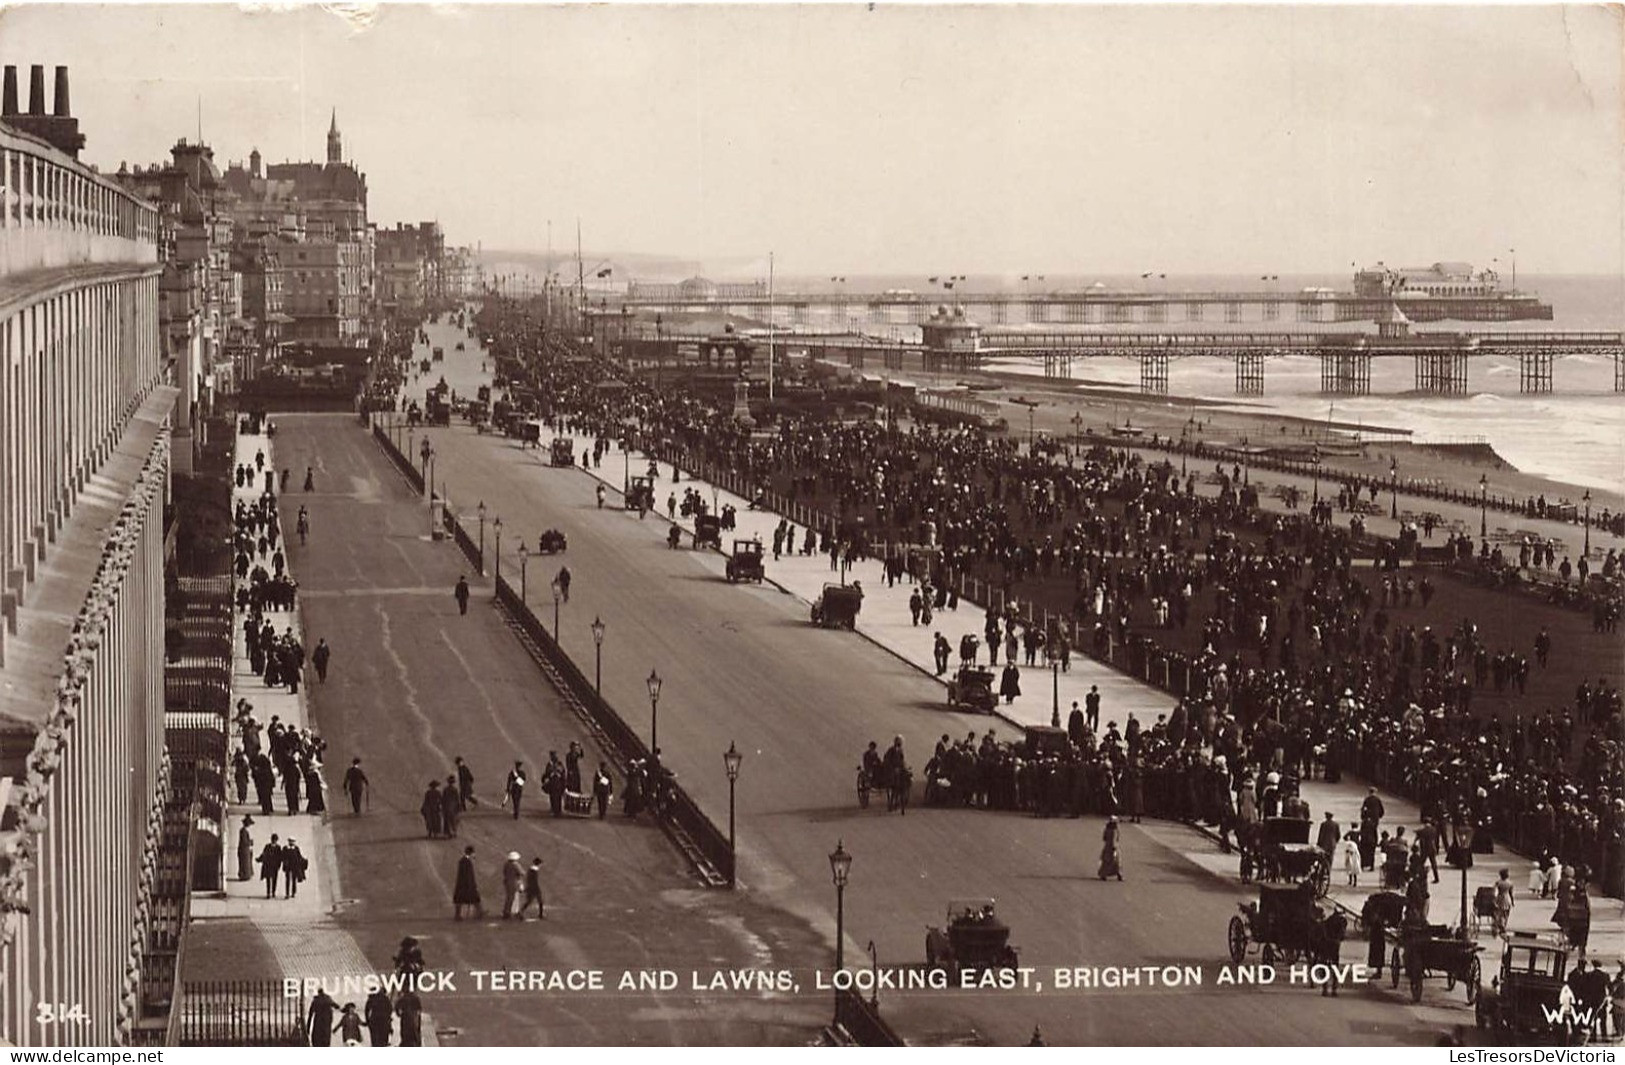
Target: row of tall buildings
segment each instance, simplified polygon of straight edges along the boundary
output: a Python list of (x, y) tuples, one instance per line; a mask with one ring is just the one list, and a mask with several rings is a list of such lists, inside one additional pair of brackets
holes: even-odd
[(177, 444), (186, 451), (193, 423), (218, 390), (229, 390), (277, 364), (291, 347), (330, 349), (367, 347), (383, 318), (472, 294), (477, 288), (473, 254), (467, 248), (449, 248), (437, 221), (381, 227), (369, 220), (367, 177), (345, 156), (335, 108), (327, 134), (325, 160), (265, 164), (258, 150), (221, 170), (209, 145), (179, 138), (165, 163), (120, 167), (113, 180), (158, 208), (160, 221), (161, 317), (166, 356), (182, 369), (176, 384), (182, 389), (176, 423)]
[[(218, 487), (214, 511), (228, 513), (227, 460), (218, 446), (197, 452), (222, 469), (191, 476), (193, 427), (202, 425), (213, 393), (265, 371), (301, 343), (363, 351), (387, 315), (474, 291), (466, 256), (446, 247), (437, 223), (379, 228), (368, 219), (366, 176), (344, 158), (335, 116), (324, 161), (263, 166), (257, 152), (221, 173), (208, 146), (179, 141), (167, 163), (104, 174), (78, 160), (85, 139), (71, 112), (68, 71), (58, 66), (48, 99), (45, 67), (31, 68), (25, 107), (15, 67), (6, 66), (0, 113), (0, 1045), (162, 1044), (172, 1020), (188, 892), (199, 876), (218, 875), (230, 669), (229, 579), (224, 529), (202, 536), (177, 516)], [(184, 564), (190, 540), (223, 556), (218, 568)], [(197, 850), (213, 832), (213, 858)]]

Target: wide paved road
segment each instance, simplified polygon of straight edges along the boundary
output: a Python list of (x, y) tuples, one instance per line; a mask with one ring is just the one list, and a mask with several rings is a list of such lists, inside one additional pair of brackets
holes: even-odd
[[(648, 823), (548, 818), (537, 772), (550, 751), (587, 738), (579, 722), (564, 708), (490, 604), (488, 587), (475, 580), (469, 615), (460, 617), (451, 589), (467, 565), (449, 544), (428, 542), (425, 507), (354, 417), (279, 415), (277, 464), (296, 470), (315, 466), (317, 491), (283, 496), (283, 526), (292, 530), (299, 506), (308, 506), (313, 529), (308, 546), (289, 543), (309, 647), (324, 636), (334, 648), (329, 680), (308, 687), (315, 722), (330, 745), (327, 772), (342, 905), (339, 916), (374, 966), (386, 972), (401, 936), (418, 936), (431, 969), (534, 969), (753, 966), (819, 951), (822, 942), (801, 923), (769, 909), (704, 891), (664, 835)], [(426, 1007), (438, 1025), (459, 1029), (466, 1045), (802, 1043), (814, 1039), (826, 1016), (813, 1002), (769, 1002), (747, 997), (702, 1001), (687, 988), (656, 995), (479, 993), (465, 976), (454, 994), (427, 995)], [(471, 764), (484, 807), (464, 818), (458, 840), (427, 840), (417, 810), (428, 780), (445, 778), (459, 754)], [(502, 922), (498, 867), (509, 850), (544, 859), (547, 922)], [(475, 845), (488, 920), (452, 923), (450, 901), (456, 861), (464, 844)], [(506, 768), (518, 757), (532, 767), (524, 820), (496, 808)], [(339, 785), (351, 757), (362, 757), (373, 787), (370, 810), (354, 818)], [(588, 775), (599, 756), (589, 743)]]
[[(645, 730), (651, 713), (644, 679), (655, 668), (664, 679), (658, 722), (660, 746), (685, 786), (719, 824), (726, 824), (729, 791), (720, 756), (732, 741), (747, 755), (738, 786), (741, 905), (762, 905), (806, 922), (824, 945), (796, 963), (805, 988), (833, 955), (835, 902), (827, 856), (839, 838), (856, 858), (846, 896), (846, 955), (850, 966), (868, 965), (864, 946), (872, 940), (882, 965), (923, 962), (925, 925), (940, 922), (947, 900), (994, 895), (1023, 956), (1045, 983), (1044, 993), (882, 993), (884, 1013), (912, 1040), (1024, 1043), (1037, 1023), (1051, 1043), (1430, 1043), (1447, 1012), (1402, 1004), (1385, 990), (1350, 990), (1334, 1001), (1306, 988), (1240, 989), (1213, 986), (1224, 955), (1224, 930), (1243, 889), (1210, 876), (1178, 852), (1206, 844), (1180, 829), (1126, 827), (1127, 884), (1101, 883), (1093, 875), (1102, 827), (1098, 819), (1048, 821), (991, 812), (916, 809), (905, 818), (857, 808), (851, 787), (863, 744), (902, 735), (918, 772), (938, 735), (986, 731), (990, 718), (943, 713), (940, 686), (857, 636), (810, 628), (804, 604), (771, 588), (728, 585), (719, 555), (667, 550), (664, 522), (594, 505), (593, 482), (579, 471), (547, 469), (541, 452), (455, 426), (433, 431), (439, 480), (459, 510), (470, 514), (479, 499), (504, 520), (503, 571), (519, 570), (515, 538), (559, 526), (570, 537), (571, 601), (561, 609), (564, 646), (590, 674), (594, 654), (588, 624), (600, 616), (608, 627), (603, 652), (605, 697)], [(1057, 966), (1202, 965), (1208, 984), (1196, 991), (1055, 992), (1049, 972)], [(532, 556), (528, 574), (532, 607), (550, 625), (553, 605), (548, 586), (560, 560)], [(1350, 943), (1344, 959), (1355, 960), (1364, 947)]]

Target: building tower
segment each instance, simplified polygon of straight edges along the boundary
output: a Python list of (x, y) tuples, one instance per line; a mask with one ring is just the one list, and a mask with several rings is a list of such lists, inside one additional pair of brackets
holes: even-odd
[(342, 152), (342, 139), (336, 123), (336, 107), (333, 111), (330, 127), (327, 136), (327, 164), (336, 165), (342, 163), (343, 159)]

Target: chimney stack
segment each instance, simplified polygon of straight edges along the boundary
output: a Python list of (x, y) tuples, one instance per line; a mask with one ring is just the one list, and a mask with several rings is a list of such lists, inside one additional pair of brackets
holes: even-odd
[(31, 65), (29, 112), (31, 116), (44, 116), (46, 112), (46, 100), (44, 84), (44, 66), (40, 64)]
[(10, 126), (43, 140), (76, 160), (86, 138), (78, 131), (78, 122), (71, 115), (67, 66), (55, 67), (55, 104), (53, 109), (47, 110), (44, 65), (36, 64), (30, 67), (30, 97), (27, 114), (18, 110), (17, 71), (15, 66), (7, 65), (4, 71), (3, 115)]

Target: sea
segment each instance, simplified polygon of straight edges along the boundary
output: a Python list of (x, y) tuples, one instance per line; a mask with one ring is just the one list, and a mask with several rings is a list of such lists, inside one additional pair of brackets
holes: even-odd
[[(1466, 395), (1445, 397), (1414, 394), (1414, 372), (1410, 359), (1373, 359), (1371, 395), (1358, 397), (1320, 395), (1318, 360), (1309, 356), (1276, 358), (1267, 362), (1264, 397), (1235, 397), (1232, 360), (1213, 358), (1178, 359), (1170, 364), (1169, 394), (1199, 399), (1237, 410), (1260, 410), (1306, 418), (1339, 421), (1408, 432), (1415, 442), (1486, 443), (1519, 470), (1579, 486), (1625, 493), (1625, 395), (1613, 391), (1614, 367), (1610, 357), (1574, 354), (1554, 360), (1552, 394), (1524, 395), (1519, 392), (1519, 367), (1515, 358), (1483, 357), (1472, 360)], [(1551, 321), (1420, 323), (1414, 329), (1432, 331), (1625, 331), (1625, 277), (1519, 274), (1516, 289), (1553, 304)], [(1033, 293), (1081, 290), (1097, 283), (1109, 290), (1129, 292), (1277, 291), (1290, 294), (1312, 286), (1344, 291), (1352, 287), (1352, 272), (1340, 275), (1246, 276), (1229, 275), (1168, 277), (1059, 275), (1019, 278), (969, 275), (953, 282), (956, 291)], [(953, 292), (920, 276), (780, 277), (775, 279), (776, 293), (842, 290), (856, 294), (906, 289), (935, 304), (952, 304)], [(1275, 323), (1060, 327), (1075, 330), (1136, 328), (1145, 331), (1375, 331), (1371, 322), (1327, 325), (1283, 321)], [(1094, 385), (1138, 394), (1139, 366), (1133, 359), (1094, 358), (1074, 361), (1074, 377)], [(999, 361), (999, 370), (1043, 376), (1042, 362), (1032, 357)], [(917, 340), (918, 331), (905, 326), (863, 326), (866, 332)]]

